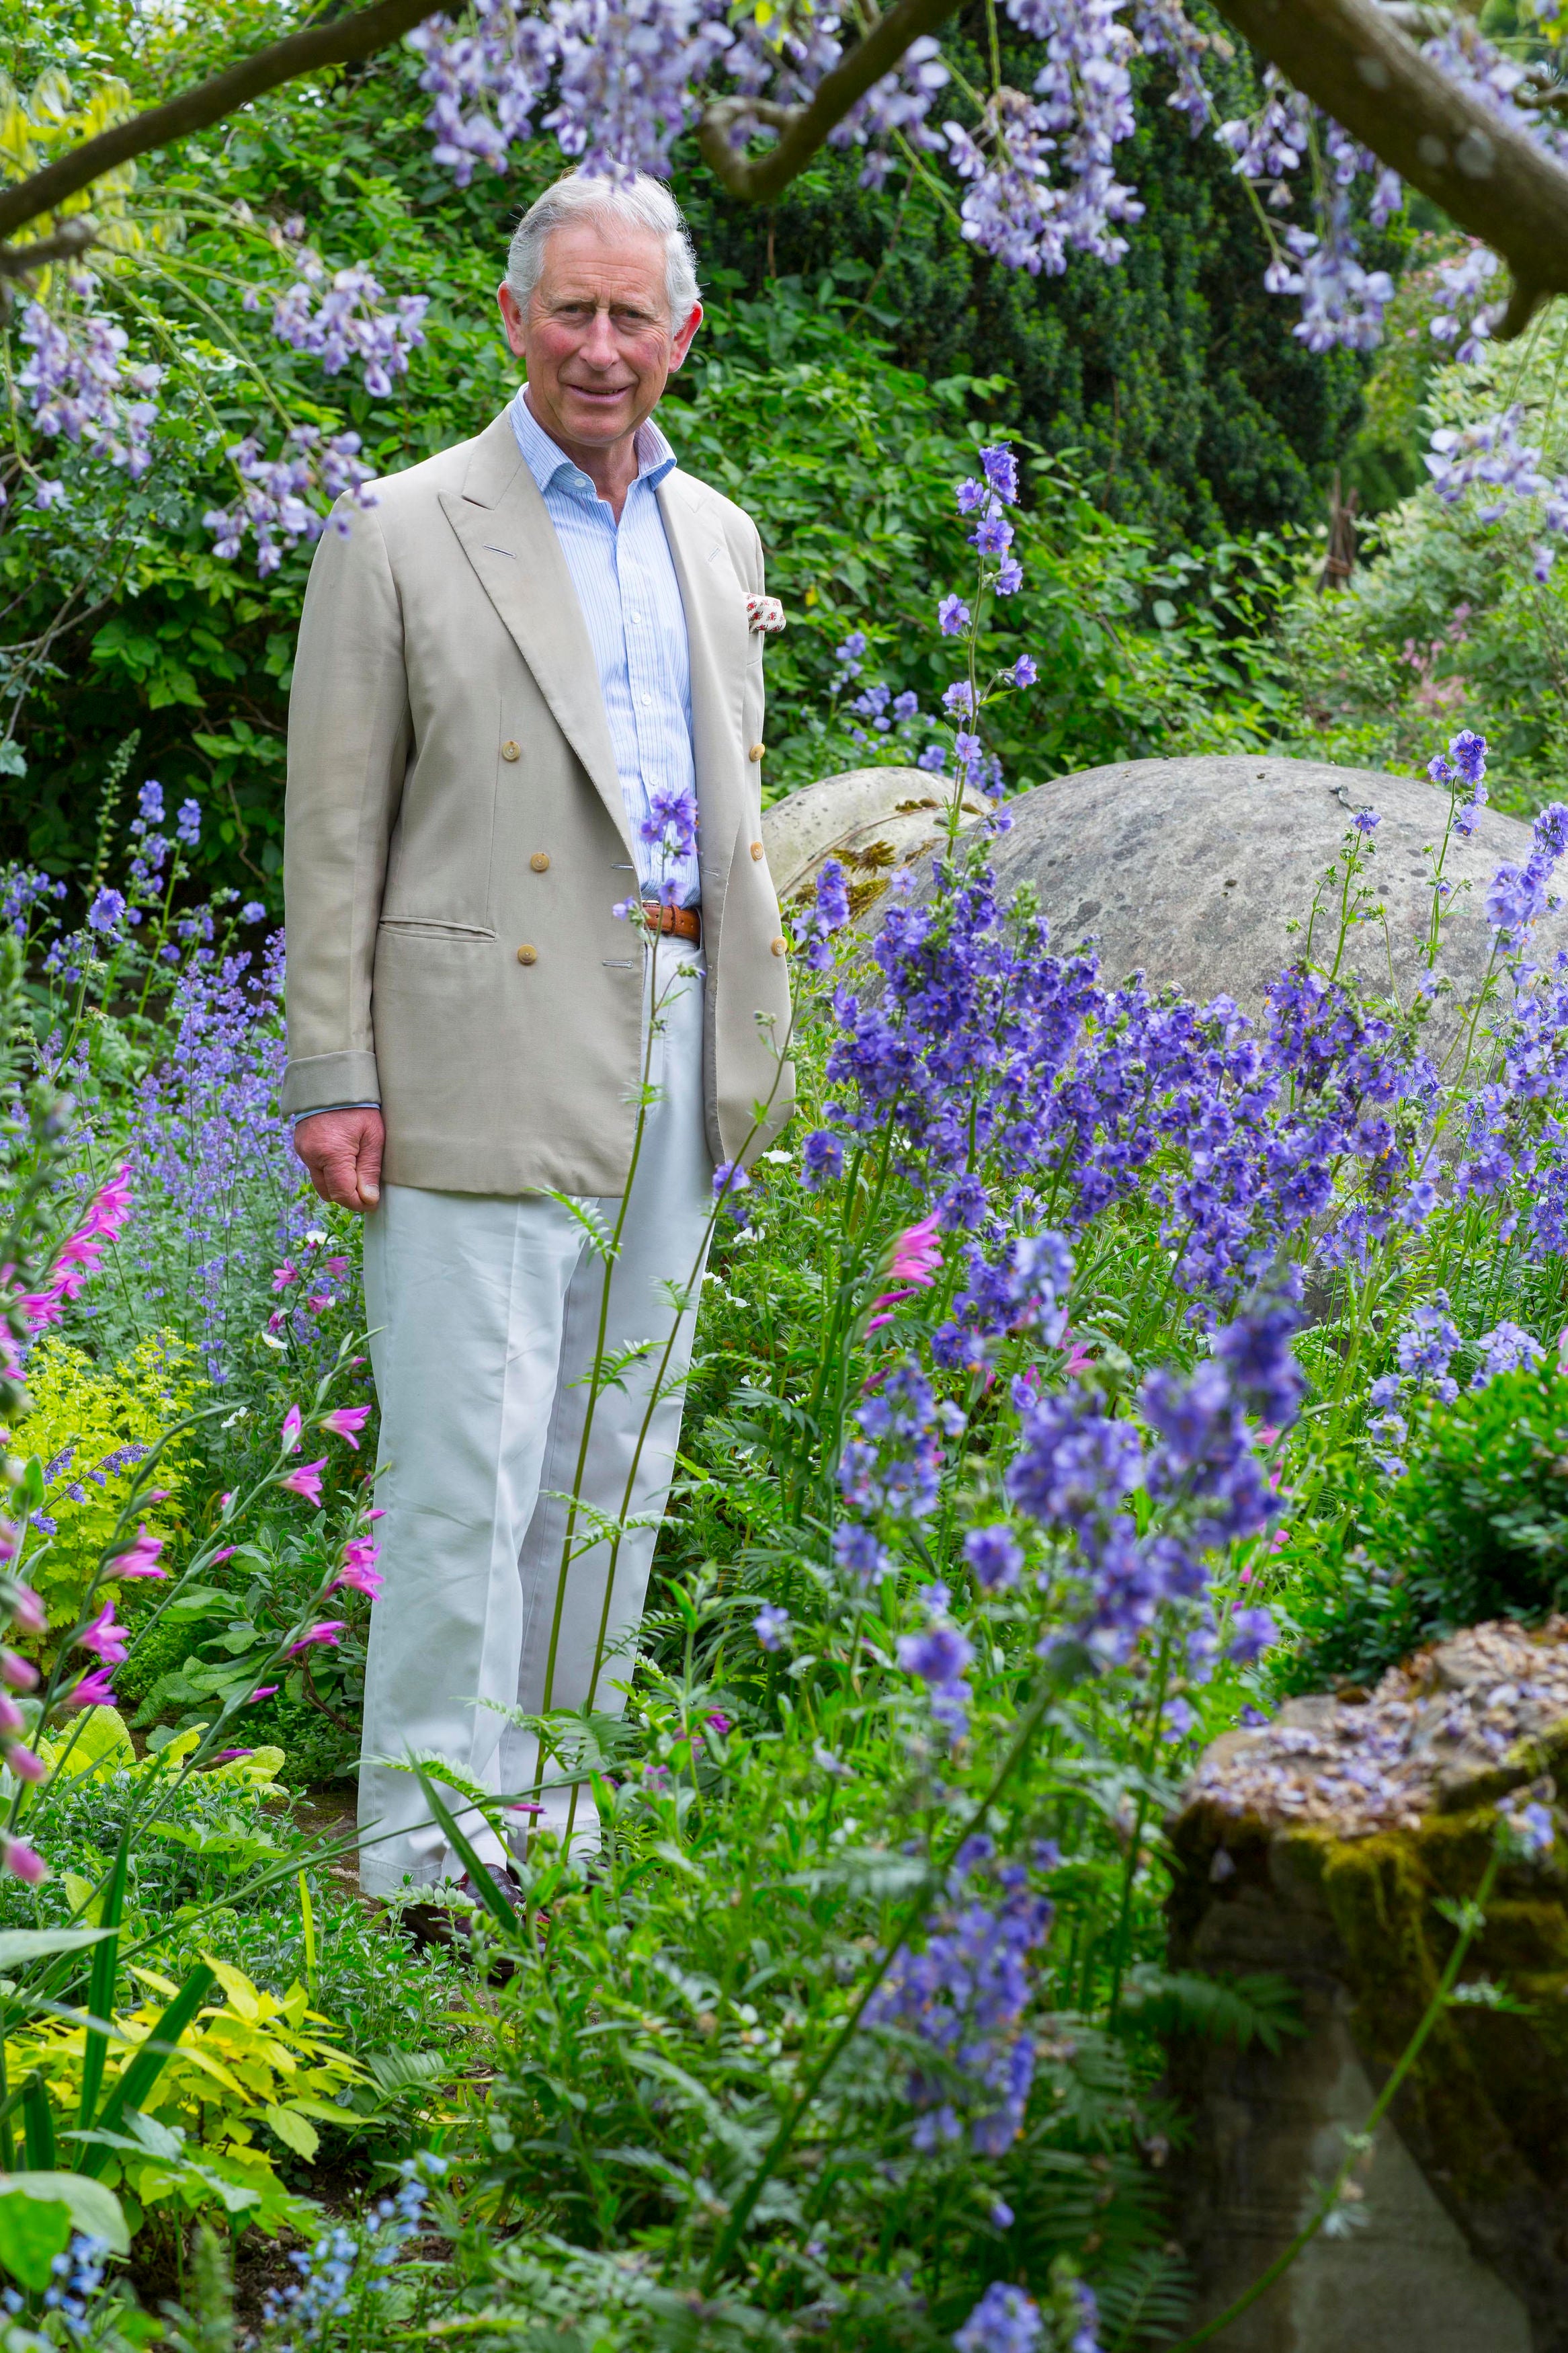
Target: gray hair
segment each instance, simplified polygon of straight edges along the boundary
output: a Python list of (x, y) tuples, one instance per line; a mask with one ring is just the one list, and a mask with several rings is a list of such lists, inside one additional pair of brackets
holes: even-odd
[(542, 273), (546, 242), (555, 228), (584, 219), (650, 232), (661, 237), (665, 246), (667, 297), (672, 330), (678, 330), (700, 298), (694, 253), (681, 212), (666, 185), (641, 173), (624, 182), (574, 172), (563, 177), (538, 197), (524, 215), (510, 240), (505, 280), (525, 314)]

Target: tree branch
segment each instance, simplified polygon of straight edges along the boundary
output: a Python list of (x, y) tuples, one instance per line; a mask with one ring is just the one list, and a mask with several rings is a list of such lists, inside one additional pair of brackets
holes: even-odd
[(0, 280), (24, 277), (51, 262), (78, 257), (98, 239), (102, 231), (90, 215), (74, 216), (52, 234), (22, 246), (0, 244)]
[[(697, 132), (703, 158), (730, 193), (748, 202), (766, 202), (780, 193), (807, 165), (833, 129), (877, 80), (894, 69), (914, 39), (935, 32), (956, 10), (959, 0), (900, 0), (823, 79), (808, 105), (785, 110), (742, 99), (721, 100), (705, 110)], [(731, 146), (729, 136), (735, 121), (750, 117), (782, 130), (777, 144), (764, 155), (750, 161)]]
[(1517, 334), (1546, 295), (1568, 292), (1568, 171), (1428, 60), (1376, 0), (1215, 0), (1221, 14), (1311, 99), (1458, 223), (1505, 258), (1516, 281), (1503, 332)]
[(268, 90), (306, 73), (363, 58), (392, 43), (433, 12), (432, 0), (378, 0), (378, 4), (289, 36), (165, 102), (115, 125), (20, 182), (0, 191), (0, 237), (8, 237), (26, 222), (57, 208), (108, 171), (212, 125)]

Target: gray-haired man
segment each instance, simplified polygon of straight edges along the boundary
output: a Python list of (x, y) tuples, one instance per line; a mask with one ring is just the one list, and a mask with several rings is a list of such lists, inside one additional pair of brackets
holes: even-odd
[[(360, 1803), (363, 1886), (381, 1894), (462, 1874), (411, 1778), (376, 1760), (434, 1752), (479, 1785), (518, 1792), (534, 1782), (536, 1746), (499, 1711), (592, 1705), (613, 1712), (647, 1585), (652, 1527), (625, 1536), (611, 1582), (608, 1543), (578, 1552), (562, 1585), (568, 1493), (614, 1518), (658, 1516), (670, 1480), (693, 1315), (685, 1311), (659, 1400), (649, 1385), (701, 1257), (714, 1164), (761, 1150), (790, 1109), (769, 1039), (788, 1033), (784, 944), (761, 839), (763, 560), (756, 530), (743, 512), (680, 471), (650, 415), (701, 322), (692, 256), (673, 199), (651, 179), (619, 187), (571, 175), (537, 201), (514, 236), (500, 308), (527, 387), (479, 438), (376, 485), (376, 503), (322, 537), (311, 574), (292, 690), (286, 857), (290, 1058), (283, 1098), (320, 1194), (366, 1213), (366, 1296), (382, 1418), (383, 1591), (372, 1619)], [(655, 966), (668, 1003), (651, 1045), (658, 1099), (647, 1117), (625, 1216)], [(672, 858), (652, 813), (689, 794), (700, 811), (695, 850)], [(604, 1269), (574, 1200), (622, 1232), (604, 1321)], [(591, 1367), (647, 1340), (654, 1351), (595, 1398)], [(656, 944), (614, 913), (627, 898), (661, 909)], [(471, 1811), (463, 1818), (489, 1867), (505, 1867), (504, 1848)], [(547, 1790), (545, 1822), (564, 1825), (568, 1793)], [(585, 1790), (576, 1799), (576, 1829), (594, 1828)]]

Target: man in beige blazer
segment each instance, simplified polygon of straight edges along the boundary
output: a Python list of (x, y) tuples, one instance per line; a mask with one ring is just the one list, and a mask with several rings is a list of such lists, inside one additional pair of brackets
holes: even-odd
[[(741, 509), (679, 470), (651, 415), (702, 319), (689, 244), (668, 191), (647, 178), (622, 186), (570, 175), (535, 203), (514, 236), (500, 305), (527, 388), (478, 438), (375, 485), (374, 505), (341, 504), (313, 561), (291, 695), (286, 850), (289, 1059), (282, 1099), (318, 1192), (366, 1216), (366, 1302), (381, 1414), (382, 1593), (373, 1612), (361, 1779), (362, 1885), (384, 1895), (463, 1874), (399, 1758), (436, 1756), (470, 1784), (539, 1796), (510, 1820), (596, 1837), (594, 1807), (512, 1718), (547, 1709), (618, 1711), (672, 1468), (717, 1166), (751, 1160), (790, 1113), (785, 941), (762, 844), (763, 635), (773, 623), (756, 529)], [(488, 1868), (505, 1870), (507, 1845), (452, 1795)], [(614, 1541), (595, 1514), (642, 1522)], [(619, 1231), (613, 1260), (594, 1237)]]

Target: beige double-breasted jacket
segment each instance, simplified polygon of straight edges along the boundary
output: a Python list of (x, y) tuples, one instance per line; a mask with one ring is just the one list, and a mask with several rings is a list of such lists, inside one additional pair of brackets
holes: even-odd
[[(641, 1072), (643, 949), (614, 906), (637, 892), (627, 821), (587, 627), (548, 512), (504, 412), (476, 438), (377, 483), (374, 507), (342, 503), (312, 564), (291, 691), (285, 857), (289, 1051), (282, 1105), (290, 1113), (356, 1100), (380, 1100), (386, 1123), (386, 1180), (432, 1189), (510, 1194), (548, 1187), (581, 1196), (617, 1196), (626, 1182)], [(752, 1158), (790, 1114), (791, 1073), (778, 1067), (791, 1020), (783, 926), (761, 839), (762, 638), (749, 625), (746, 599), (764, 587), (759, 534), (742, 510), (676, 468), (658, 490), (689, 628), (706, 985), (704, 1054), (707, 1126), (714, 1159)]]

